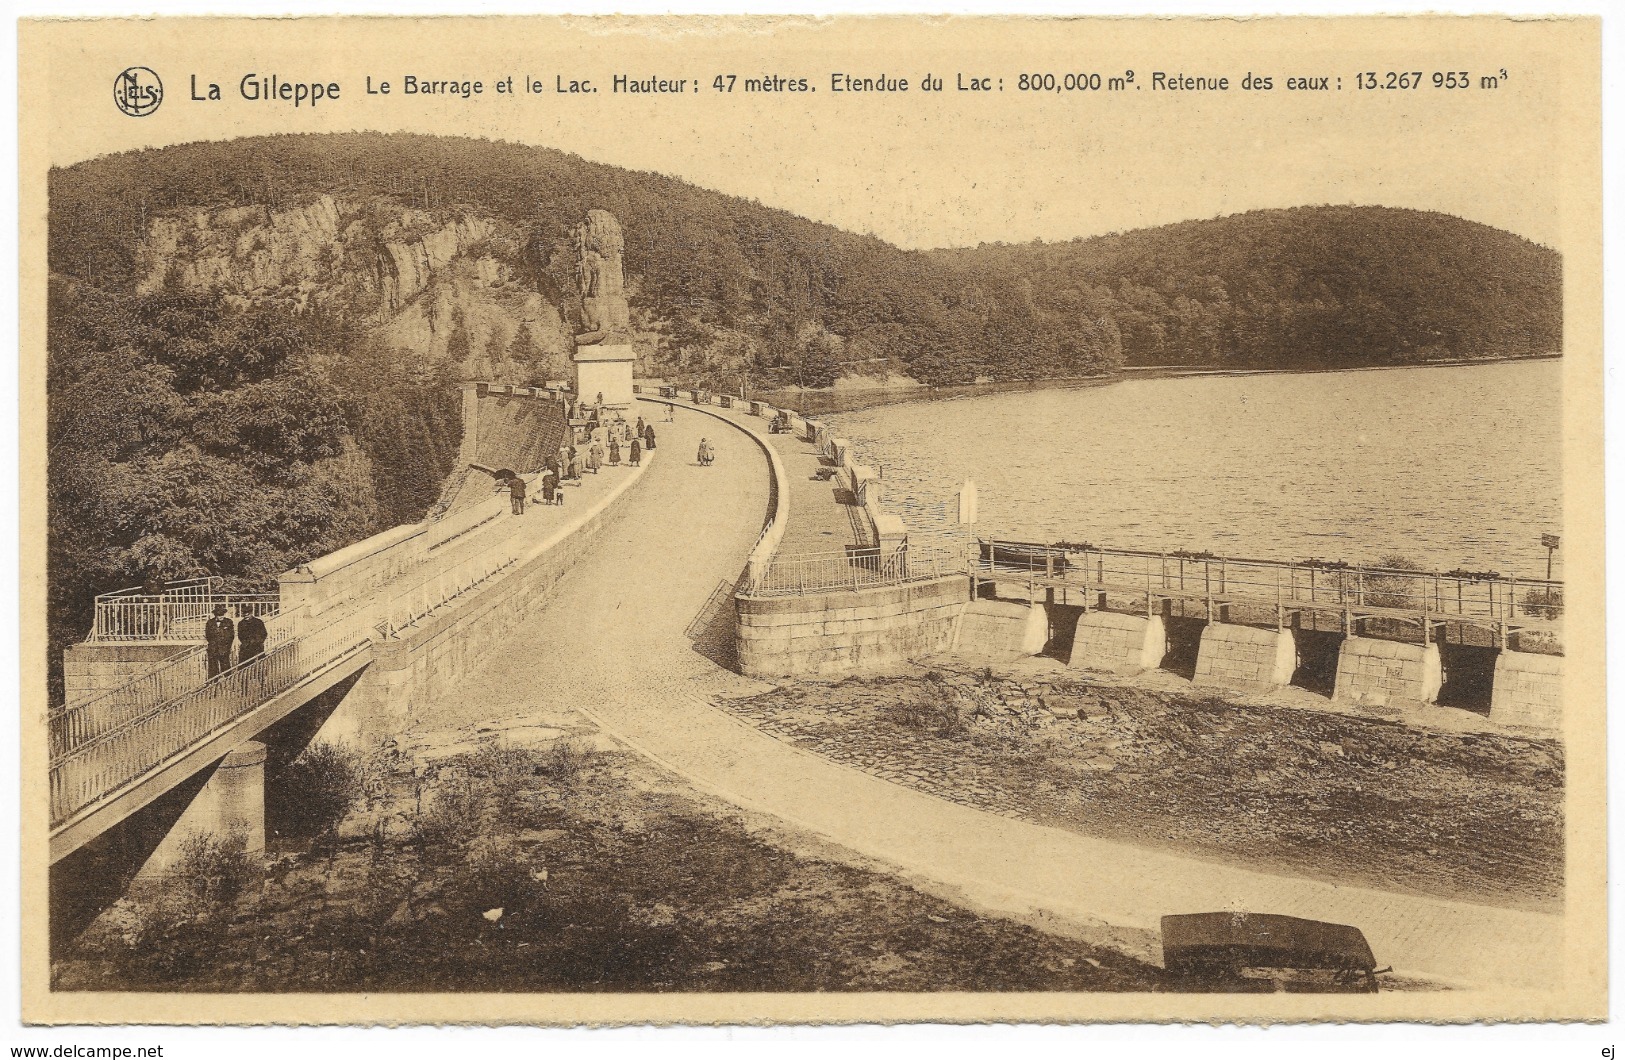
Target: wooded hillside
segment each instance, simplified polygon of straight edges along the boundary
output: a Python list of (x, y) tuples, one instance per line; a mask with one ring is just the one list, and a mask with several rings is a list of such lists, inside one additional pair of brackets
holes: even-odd
[(1557, 352), (1561, 345), (1561, 258), (1553, 251), (1458, 217), (1373, 207), (1305, 207), (1267, 211), (1070, 242), (915, 252), (662, 176), (605, 166), (554, 150), (467, 139), (359, 133), (202, 143), (110, 156), (52, 172), (50, 190), (49, 415), (51, 654), (86, 632), (94, 594), (140, 583), (146, 575), (222, 574), (235, 588), (269, 587), (278, 571), (387, 527), (423, 516), (458, 450), (458, 382), (483, 377), (534, 383), (563, 374), (576, 283), (568, 230), (592, 207), (620, 218), (636, 339), (645, 371), (708, 387), (828, 386), (841, 374), (897, 374), (935, 385), (1110, 373), (1123, 363), (1304, 366)]

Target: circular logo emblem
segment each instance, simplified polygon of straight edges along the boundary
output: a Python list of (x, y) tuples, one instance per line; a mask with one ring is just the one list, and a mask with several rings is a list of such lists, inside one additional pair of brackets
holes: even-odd
[(127, 115), (137, 117), (149, 115), (158, 108), (163, 99), (163, 89), (161, 81), (154, 71), (145, 67), (137, 66), (126, 69), (116, 77), (114, 87), (114, 100), (119, 109)]

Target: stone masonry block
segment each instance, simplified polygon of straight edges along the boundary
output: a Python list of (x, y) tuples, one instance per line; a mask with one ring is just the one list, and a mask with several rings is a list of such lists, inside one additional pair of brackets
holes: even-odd
[(1122, 614), (1103, 611), (1093, 611), (1079, 617), (1069, 662), (1070, 666), (1104, 670), (1122, 674), (1133, 674), (1159, 666), (1166, 651), (1166, 632), (1161, 618)]

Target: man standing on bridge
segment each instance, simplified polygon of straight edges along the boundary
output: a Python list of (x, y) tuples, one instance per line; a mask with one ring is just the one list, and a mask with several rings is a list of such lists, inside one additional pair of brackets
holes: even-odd
[(215, 604), (213, 611), (214, 616), (206, 623), (204, 631), (207, 654), (207, 677), (211, 680), (232, 667), (232, 648), (235, 637), (234, 623), (226, 616), (227, 608), (225, 604)]
[(525, 503), (527, 491), (527, 485), (524, 479), (517, 474), (510, 474), (506, 484), (509, 489), (513, 515), (524, 515)]
[(244, 615), (238, 620), (236, 633), (240, 645), (239, 652), (239, 664), (244, 664), (263, 653), (268, 634), (267, 627), (261, 618), (251, 612)]

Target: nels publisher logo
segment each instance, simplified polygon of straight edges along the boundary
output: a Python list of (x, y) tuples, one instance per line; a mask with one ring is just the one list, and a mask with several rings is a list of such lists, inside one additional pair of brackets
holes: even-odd
[(163, 99), (163, 86), (157, 74), (149, 68), (138, 66), (123, 70), (114, 81), (114, 100), (119, 109), (127, 115), (137, 117), (149, 115), (158, 108)]

